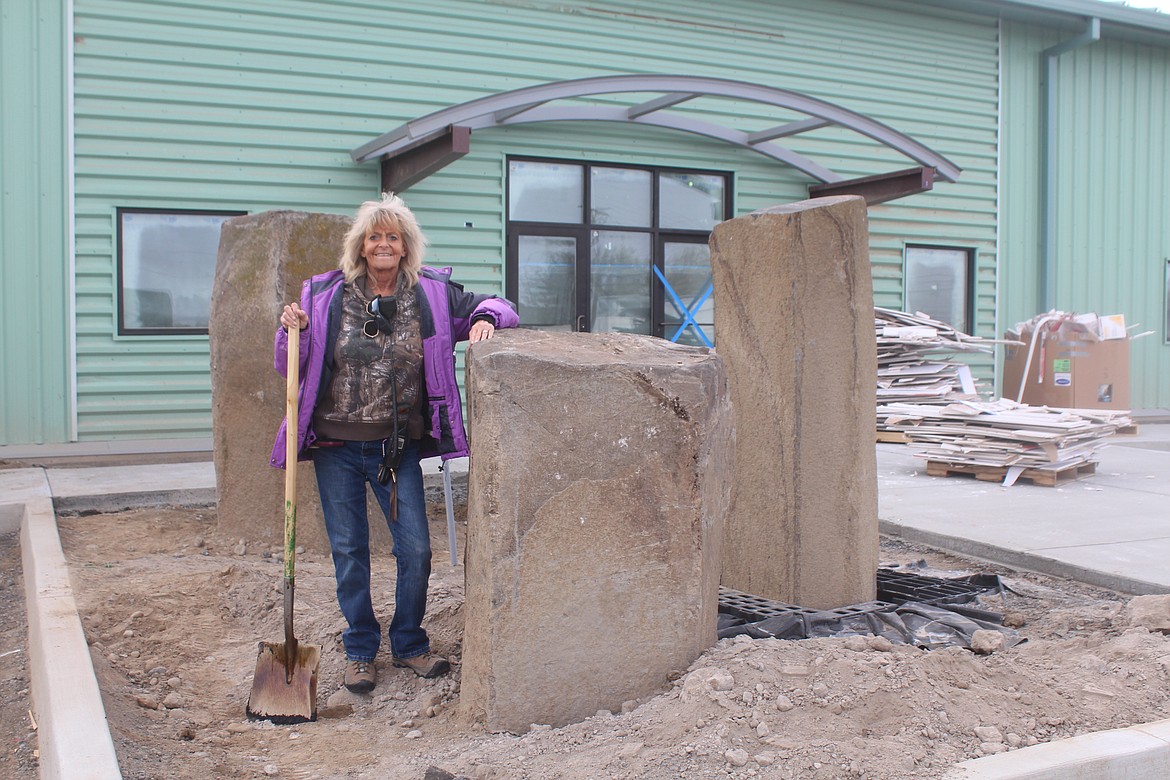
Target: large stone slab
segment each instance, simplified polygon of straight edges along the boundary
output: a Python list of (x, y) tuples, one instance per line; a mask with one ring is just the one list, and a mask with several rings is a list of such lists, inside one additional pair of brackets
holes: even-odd
[(518, 331), (504, 331), (468, 351), (468, 403), (472, 452), (469, 472), (465, 626), (461, 694), (463, 713), (493, 730), (525, 731), (533, 723), (561, 726), (661, 690), (672, 672), (684, 670), (715, 638), (722, 522), (729, 496), (733, 433), (729, 397), (721, 359), (711, 351), (633, 335)]
[[(272, 445), (285, 411), (285, 382), (273, 367), (273, 337), (282, 305), (299, 299), (302, 280), (335, 267), (349, 219), (345, 216), (287, 211), (275, 211), (229, 219), (222, 226), (210, 315), (210, 339), (214, 460), (218, 493), (218, 521), (221, 532), (251, 541), (279, 544), (283, 538), (284, 473), (268, 465)], [(319, 551), (328, 551), (312, 463), (299, 463), (297, 486), (297, 543)], [(387, 540), (390, 535), (382, 522), (371, 523)]]
[(865, 201), (858, 196), (812, 199), (760, 211), (719, 224), (711, 236), (717, 348), (726, 362), (736, 420), (737, 439), (733, 491), (723, 550), (723, 585), (757, 595), (807, 607), (827, 609), (874, 599), (879, 544), (874, 434), (876, 351), (873, 327), (873, 298)]

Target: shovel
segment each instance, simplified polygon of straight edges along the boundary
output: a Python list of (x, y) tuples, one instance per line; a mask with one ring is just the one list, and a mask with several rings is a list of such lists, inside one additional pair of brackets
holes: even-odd
[(298, 395), (299, 329), (291, 328), (288, 332), (288, 357), (286, 403), (286, 442), (284, 540), (285, 545), (283, 585), (285, 642), (281, 643), (260, 642), (252, 689), (245, 709), (249, 719), (266, 719), (278, 724), (292, 724), (317, 720), (316, 697), (321, 646), (301, 645), (293, 634), (293, 610), (295, 586), (295, 568), (296, 482), (298, 439)]

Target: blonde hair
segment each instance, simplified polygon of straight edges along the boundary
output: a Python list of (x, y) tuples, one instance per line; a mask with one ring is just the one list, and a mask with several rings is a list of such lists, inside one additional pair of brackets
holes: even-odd
[(363, 202), (357, 210), (353, 223), (344, 238), (342, 251), (338, 265), (348, 283), (367, 272), (366, 259), (361, 255), (364, 239), (376, 228), (396, 232), (401, 236), (405, 253), (399, 262), (399, 270), (407, 275), (409, 287), (417, 284), (427, 241), (414, 215), (401, 198), (393, 193), (383, 193), (381, 199)]

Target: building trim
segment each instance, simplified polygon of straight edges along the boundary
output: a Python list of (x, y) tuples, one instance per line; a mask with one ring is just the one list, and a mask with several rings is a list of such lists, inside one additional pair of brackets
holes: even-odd
[(937, 9), (944, 9), (1041, 25), (1057, 29), (1066, 28), (1082, 28), (1089, 18), (1099, 18), (1103, 37), (1128, 40), (1151, 45), (1170, 46), (1170, 15), (1150, 9), (1135, 8), (1102, 0), (911, 0), (915, 3)]
[(75, 111), (74, 74), (74, 0), (65, 0), (65, 80), (66, 162), (67, 258), (67, 369), (67, 396), (68, 413), (67, 430), (68, 442), (78, 441), (78, 364), (76, 281), (77, 274), (76, 253)]

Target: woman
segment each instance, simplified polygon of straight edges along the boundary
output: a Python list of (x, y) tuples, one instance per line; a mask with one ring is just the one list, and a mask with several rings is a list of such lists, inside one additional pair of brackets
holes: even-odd
[[(468, 448), (454, 366), (454, 343), (466, 339), (473, 343), (492, 337), (496, 329), (516, 327), (519, 320), (512, 304), (498, 297), (468, 293), (449, 279), (450, 269), (437, 270), (421, 266), (426, 241), (414, 216), (399, 196), (385, 194), (381, 200), (362, 203), (344, 240), (338, 269), (304, 281), (300, 302), (284, 306), (275, 338), (275, 366), (282, 375), (286, 373), (289, 327), (300, 327), (300, 397), (298, 459), (313, 459), (335, 569), (338, 602), (349, 625), (342, 638), (348, 661), (343, 682), (350, 691), (367, 692), (376, 686), (375, 658), (380, 646), (380, 626), (372, 608), (366, 486), (370, 484), (390, 526), (397, 565), (395, 612), (388, 631), (393, 663), (428, 679), (449, 671), (449, 663), (432, 651), (423, 625), (431, 558), (420, 458), (440, 455), (445, 459), (467, 455)], [(286, 431), (282, 425), (272, 452), (271, 465), (283, 469)]]

